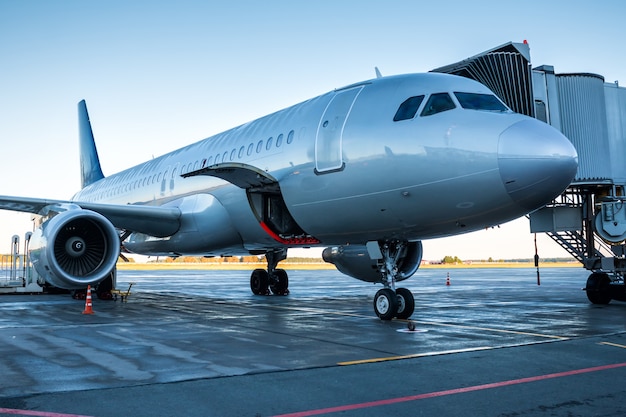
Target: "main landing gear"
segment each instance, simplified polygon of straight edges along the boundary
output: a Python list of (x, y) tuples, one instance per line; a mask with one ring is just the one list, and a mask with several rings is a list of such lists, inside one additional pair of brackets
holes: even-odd
[(254, 295), (269, 295), (270, 292), (276, 295), (289, 295), (288, 284), (288, 275), (285, 270), (276, 268), (277, 264), (287, 257), (287, 249), (279, 249), (281, 250), (270, 251), (265, 254), (268, 265), (267, 270), (263, 269), (255, 269), (252, 273), (250, 279), (250, 288)]
[(405, 255), (407, 248), (406, 242), (398, 241), (380, 243), (380, 253), (382, 261), (378, 266), (379, 271), (382, 277), (381, 283), (385, 286), (375, 294), (373, 305), (376, 315), (383, 320), (390, 320), (394, 318), (403, 319), (407, 319), (413, 314), (415, 304), (413, 295), (407, 288), (395, 288), (395, 283), (400, 277), (398, 262)]

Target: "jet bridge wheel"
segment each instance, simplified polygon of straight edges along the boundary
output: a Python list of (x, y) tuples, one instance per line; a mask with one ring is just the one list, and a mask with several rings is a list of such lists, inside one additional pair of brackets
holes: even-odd
[(380, 319), (385, 320), (391, 320), (396, 316), (398, 308), (398, 298), (395, 292), (388, 288), (384, 288), (377, 291), (374, 298), (374, 309), (376, 314)]
[(269, 288), (268, 290), (269, 283), (269, 276), (268, 272), (264, 269), (255, 269), (252, 273), (250, 279), (250, 287), (253, 294), (258, 295), (269, 295)]
[(595, 272), (588, 277), (585, 289), (589, 301), (594, 304), (608, 304), (611, 300), (611, 281), (607, 273)]
[(399, 319), (407, 319), (413, 314), (415, 305), (414, 298), (410, 290), (403, 288), (397, 288), (396, 291), (397, 304), (397, 308), (396, 317)]
[(274, 277), (276, 280), (274, 283), (270, 284), (270, 289), (273, 294), (278, 295), (288, 295), (289, 293), (288, 287), (289, 283), (288, 276), (287, 272), (283, 269), (274, 269)]

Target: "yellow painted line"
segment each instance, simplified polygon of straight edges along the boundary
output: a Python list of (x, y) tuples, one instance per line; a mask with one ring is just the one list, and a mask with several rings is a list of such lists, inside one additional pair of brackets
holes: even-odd
[(608, 342), (601, 342), (598, 344), (602, 345), (606, 345), (626, 349), (626, 345), (617, 344)]
[(473, 330), (477, 330), (493, 332), (512, 334), (545, 338), (561, 340), (569, 340), (569, 337), (549, 335), (543, 334), (502, 329), (462, 325), (453, 324), (438, 322), (434, 322), (414, 321), (414, 323), (431, 325), (435, 326), (452, 327)]
[(463, 349), (429, 352), (416, 354), (397, 356), (385, 357), (351, 361), (340, 362), (336, 364), (340, 366), (345, 366), (363, 364), (384, 362), (388, 361), (392, 361), (415, 358), (434, 356), (449, 354), (478, 351), (489, 350), (493, 349), (493, 347), (485, 346), (483, 347), (469, 348)]

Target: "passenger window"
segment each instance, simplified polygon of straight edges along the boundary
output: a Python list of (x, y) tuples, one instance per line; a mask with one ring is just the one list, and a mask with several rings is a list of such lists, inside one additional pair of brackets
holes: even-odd
[(459, 92), (455, 92), (454, 94), (458, 100), (461, 106), (465, 109), (476, 110), (491, 111), (504, 112), (508, 111), (507, 107), (503, 104), (500, 101), (497, 97), (491, 94), (482, 94)]
[(398, 121), (410, 119), (414, 118), (418, 109), (422, 102), (425, 96), (423, 95), (411, 97), (404, 101), (399, 107), (392, 121)]
[(424, 108), (421, 113), (421, 116), (429, 116), (438, 113), (454, 109), (456, 107), (454, 103), (448, 93), (437, 93), (430, 96)]

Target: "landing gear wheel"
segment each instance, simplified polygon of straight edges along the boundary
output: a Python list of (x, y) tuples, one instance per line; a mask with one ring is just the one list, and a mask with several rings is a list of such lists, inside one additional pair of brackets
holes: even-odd
[(86, 289), (82, 289), (74, 290), (72, 293), (72, 298), (78, 300), (85, 300), (86, 298), (87, 289), (85, 288)]
[(397, 297), (394, 291), (388, 288), (384, 288), (376, 292), (374, 299), (374, 309), (377, 316), (382, 320), (390, 320), (396, 315), (398, 302)]
[(287, 272), (283, 269), (274, 269), (274, 276), (278, 280), (270, 285), (270, 289), (273, 294), (278, 295), (289, 295), (288, 284), (289, 286), (288, 276)]
[(403, 288), (397, 288), (396, 291), (397, 304), (397, 308), (396, 317), (399, 319), (407, 319), (413, 314), (414, 310), (414, 298), (410, 290)]
[(590, 302), (594, 304), (608, 304), (611, 300), (611, 288), (610, 290), (611, 281), (608, 275), (609, 274), (596, 272), (590, 275), (587, 281), (585, 291)]
[(99, 283), (96, 289), (96, 294), (99, 300), (113, 300), (113, 295), (110, 291), (113, 289), (115, 280), (116, 270), (114, 269), (109, 276)]
[(258, 295), (268, 295), (269, 293), (268, 287), (269, 283), (269, 276), (267, 271), (263, 269), (256, 269), (251, 273), (250, 283), (250, 287), (253, 294)]

